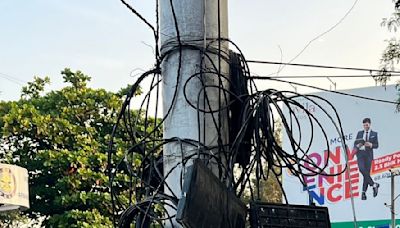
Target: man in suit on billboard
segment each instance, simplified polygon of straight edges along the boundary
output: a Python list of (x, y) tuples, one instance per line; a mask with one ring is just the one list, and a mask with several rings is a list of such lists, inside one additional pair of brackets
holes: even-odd
[(371, 130), (371, 118), (366, 118), (362, 121), (364, 130), (358, 131), (354, 145), (357, 151), (357, 159), (359, 170), (363, 176), (362, 196), (361, 197), (362, 200), (367, 200), (366, 193), (369, 185), (373, 188), (373, 196), (376, 197), (378, 193), (379, 184), (373, 181), (370, 175), (372, 160), (373, 162), (373, 150), (378, 148), (378, 133)]

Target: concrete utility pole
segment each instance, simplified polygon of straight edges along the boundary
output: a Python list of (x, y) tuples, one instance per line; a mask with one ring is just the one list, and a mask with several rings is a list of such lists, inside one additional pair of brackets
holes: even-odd
[[(198, 111), (189, 105), (184, 96), (184, 85), (190, 79), (186, 87), (186, 95), (191, 104), (205, 110), (209, 110), (207, 102), (204, 98), (203, 84), (217, 86), (221, 85), (217, 74), (202, 74), (202, 82), (199, 75), (191, 79), (192, 75), (199, 73), (201, 69), (211, 69), (218, 72), (218, 70), (227, 77), (229, 73), (229, 67), (227, 62), (218, 57), (218, 52), (228, 58), (228, 45), (226, 41), (220, 43), (216, 40), (219, 33), (221, 38), (228, 38), (228, 31), (227, 0), (172, 0), (173, 8), (170, 1), (164, 0), (160, 2), (160, 26), (161, 54), (167, 54), (162, 63), (163, 91), (163, 105), (164, 115), (168, 115), (164, 124), (164, 139), (175, 138), (198, 140), (206, 146), (218, 146), (218, 129), (221, 129), (222, 143), (227, 143), (228, 134), (226, 113), (214, 113), (214, 122), (211, 115), (202, 113), (198, 117)], [(164, 145), (164, 175), (168, 174), (183, 158), (198, 152), (199, 147), (175, 142)], [(172, 192), (181, 199), (181, 172), (183, 167), (180, 165), (166, 177), (166, 184), (170, 185)], [(226, 104), (217, 87), (205, 89), (212, 110), (218, 110), (219, 106), (225, 106)], [(200, 50), (207, 48), (213, 49), (214, 53), (207, 53), (211, 59), (200, 62), (204, 56)], [(179, 44), (177, 34), (177, 28), (179, 32), (182, 54), (180, 57)], [(223, 80), (222, 85), (227, 88), (226, 80)], [(177, 212), (169, 210), (170, 216)], [(180, 73), (178, 81), (178, 69), (180, 65)], [(208, 152), (216, 154), (217, 150)], [(176, 22), (174, 18), (173, 9), (176, 16)], [(168, 188), (164, 188), (166, 192), (170, 192)], [(181, 57), (181, 64), (178, 63)]]

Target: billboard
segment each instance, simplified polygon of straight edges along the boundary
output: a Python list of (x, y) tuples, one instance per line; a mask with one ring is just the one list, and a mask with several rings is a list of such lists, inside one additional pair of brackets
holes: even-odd
[[(396, 113), (395, 104), (391, 104), (328, 92), (314, 93), (333, 104), (334, 109), (322, 100), (311, 96), (312, 101), (303, 97), (296, 98), (297, 102), (305, 108), (291, 107), (292, 115), (296, 115), (300, 128), (293, 128), (292, 134), (299, 142), (302, 148), (309, 148), (303, 164), (303, 172), (309, 173), (316, 168), (309, 164), (314, 163), (321, 167), (326, 166), (324, 170), (325, 175), (309, 176), (303, 176), (304, 185), (292, 174), (286, 170), (283, 174), (283, 186), (288, 198), (288, 202), (292, 204), (309, 204), (310, 200), (316, 205), (328, 206), (333, 227), (353, 227), (354, 216), (351, 197), (354, 201), (355, 215), (358, 227), (389, 227), (391, 217), (390, 204), (391, 195), (390, 174), (389, 169), (400, 169), (400, 113)], [(395, 101), (399, 95), (394, 85), (385, 87), (372, 87), (341, 91), (345, 93), (382, 100)], [(342, 143), (342, 138), (336, 128), (338, 121), (333, 122), (329, 116), (335, 117), (335, 108), (338, 113), (343, 129), (346, 147)], [(287, 151), (291, 151), (293, 145), (289, 141), (288, 136), (284, 134), (283, 141), (283, 148)], [(400, 194), (400, 175), (395, 180), (396, 191), (395, 196)], [(320, 123), (323, 130), (315, 123), (310, 125), (309, 115), (314, 116)], [(400, 199), (394, 210), (400, 213)], [(284, 108), (286, 117), (289, 117), (289, 108)], [(346, 166), (346, 156), (348, 160), (347, 172), (342, 172)], [(400, 228), (400, 219), (396, 222)]]
[(19, 208), (22, 209), (29, 209), (29, 198), (28, 177), (28, 173), (27, 169), (14, 165), (0, 163), (0, 212), (5, 211), (14, 210)]

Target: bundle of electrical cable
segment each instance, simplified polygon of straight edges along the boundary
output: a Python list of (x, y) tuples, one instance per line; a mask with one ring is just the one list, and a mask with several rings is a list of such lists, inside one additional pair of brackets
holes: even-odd
[[(185, 169), (195, 159), (199, 159), (216, 170), (215, 174), (227, 187), (227, 191), (232, 191), (239, 199), (248, 193), (251, 200), (258, 200), (263, 190), (259, 181), (276, 178), (288, 203), (281, 181), (282, 171), (286, 169), (295, 176), (305, 186), (305, 176), (328, 175), (339, 175), (345, 171), (347, 166), (336, 173), (326, 173), (329, 157), (319, 165), (309, 157), (314, 135), (322, 136), (326, 142), (325, 150), (330, 151), (326, 126), (304, 106), (298, 100), (305, 99), (315, 105), (331, 121), (331, 127), (335, 129), (342, 140), (342, 146), (345, 147), (345, 140), (339, 116), (335, 108), (327, 99), (314, 95), (303, 95), (293, 92), (270, 89), (259, 91), (254, 80), (250, 75), (250, 69), (243, 54), (237, 45), (231, 41), (220, 37), (206, 40), (208, 45), (204, 46), (197, 40), (181, 42), (179, 35), (179, 29), (176, 24), (177, 38), (159, 49), (158, 44), (159, 26), (153, 27), (128, 4), (121, 0), (130, 10), (153, 30), (155, 38), (155, 67), (139, 76), (126, 96), (111, 134), (108, 151), (108, 175), (115, 226), (128, 227), (135, 223), (137, 227), (164, 227), (167, 222), (173, 226), (175, 214), (169, 212), (177, 209), (177, 204), (182, 195), (176, 195), (166, 180), (176, 168), (181, 170), (180, 186), (182, 190)], [(198, 140), (178, 137), (166, 138), (162, 135), (163, 124), (172, 114), (179, 87), (183, 89), (183, 96), (189, 108), (197, 111), (199, 121), (192, 124), (198, 131)], [(171, 105), (165, 109), (161, 119), (158, 107), (161, 102), (160, 93), (162, 80), (161, 69), (163, 61), (175, 52), (179, 53), (175, 90), (173, 94)], [(182, 52), (188, 49), (198, 51), (201, 59), (197, 72), (182, 81)], [(180, 146), (179, 159), (171, 170), (164, 170), (163, 148), (170, 143)], [(210, 117), (217, 139), (217, 144), (207, 145), (204, 139), (205, 131), (201, 132), (202, 125), (200, 118), (206, 116)], [(200, 80), (202, 87), (197, 95), (197, 100), (189, 99), (187, 88), (191, 80)], [(282, 134), (286, 135), (291, 149), (284, 149), (276, 136), (276, 126), (277, 122), (282, 122)], [(217, 107), (210, 104), (208, 91), (217, 89), (220, 97)], [(229, 139), (224, 139), (220, 121), (223, 117), (228, 119)], [(122, 134), (129, 144), (129, 148), (118, 148), (115, 137)], [(299, 120), (295, 110), (304, 113), (311, 130), (303, 133), (304, 121)], [(220, 48), (222, 42), (229, 42), (237, 51), (222, 52)], [(221, 62), (229, 64), (231, 71), (227, 73), (221, 73)], [(141, 106), (136, 110), (132, 109), (133, 100)], [(186, 153), (186, 147), (193, 148), (194, 152)], [(154, 103), (154, 113), (150, 113), (150, 107)], [(218, 83), (208, 84), (210, 78)], [(118, 156), (116, 152), (121, 152), (123, 156)], [(205, 67), (204, 61), (210, 63)], [(135, 96), (141, 92), (142, 96)]]
[[(152, 92), (159, 90), (161, 80), (160, 69), (153, 69), (141, 75), (132, 87), (124, 102), (111, 136), (117, 134), (118, 127), (122, 127), (124, 132), (128, 133), (131, 146), (125, 153), (122, 159), (114, 163), (112, 157), (115, 150), (112, 138), (110, 142), (109, 166), (110, 185), (115, 214), (119, 219), (118, 223), (122, 228), (132, 223), (155, 223), (162, 225), (165, 220), (172, 220), (175, 215), (168, 215), (167, 207), (175, 209), (180, 196), (175, 195), (165, 180), (174, 168), (165, 173), (163, 169), (162, 147), (170, 143), (177, 143), (182, 146), (187, 145), (198, 149), (198, 151), (182, 158), (175, 167), (184, 167), (191, 159), (200, 158), (206, 163), (212, 162), (218, 166), (218, 176), (222, 182), (227, 183), (227, 188), (241, 198), (245, 192), (249, 192), (252, 200), (259, 199), (261, 190), (260, 181), (275, 177), (280, 184), (283, 167), (287, 169), (298, 178), (300, 182), (304, 184), (304, 176), (327, 175), (338, 175), (345, 171), (346, 167), (341, 171), (333, 174), (326, 174), (324, 170), (328, 163), (329, 155), (321, 168), (308, 157), (312, 143), (314, 129), (307, 133), (301, 132), (303, 128), (295, 113), (294, 108), (306, 114), (311, 129), (319, 128), (326, 142), (326, 150), (330, 151), (327, 134), (319, 120), (313, 115), (297, 100), (301, 98), (306, 99), (322, 110), (338, 131), (338, 135), (343, 135), (340, 119), (333, 105), (321, 97), (313, 95), (303, 95), (288, 91), (279, 91), (272, 89), (259, 91), (253, 86), (246, 86), (251, 79), (246, 77), (245, 62), (243, 56), (239, 55), (241, 60), (235, 67), (242, 70), (241, 83), (234, 82), (226, 75), (220, 75), (216, 69), (204, 69), (190, 77), (183, 85), (186, 102), (200, 114), (210, 113), (215, 114), (224, 110), (229, 110), (231, 114), (229, 118), (230, 140), (226, 145), (220, 143), (216, 146), (207, 146), (199, 140), (176, 138), (164, 139), (161, 134), (162, 125), (168, 115), (161, 119), (154, 118), (150, 121), (152, 115), (148, 114), (148, 109)], [(194, 78), (212, 74), (229, 81), (232, 87), (241, 88), (230, 90), (220, 87), (226, 102), (217, 111), (209, 108), (199, 108), (199, 102), (191, 103), (186, 94), (186, 85)], [(145, 78), (151, 76), (150, 89), (145, 93), (140, 109), (135, 112), (145, 114), (132, 117), (131, 101)], [(287, 135), (291, 146), (291, 150), (284, 150), (275, 136), (277, 121), (282, 121), (282, 132)], [(128, 189), (122, 189), (116, 178), (120, 172), (129, 176)], [(128, 190), (129, 200), (129, 205), (124, 205), (120, 203), (118, 194)], [(205, 85), (201, 90), (203, 95), (207, 98), (207, 88), (216, 86)], [(139, 130), (138, 123), (143, 116), (145, 129)], [(302, 133), (310, 136), (308, 142), (302, 142)], [(322, 106), (321, 101), (331, 107), (330, 112)], [(293, 135), (294, 131), (301, 133), (296, 139)], [(216, 119), (213, 126), (218, 130), (218, 125)], [(288, 115), (283, 112), (284, 105), (288, 111)], [(256, 177), (255, 182), (251, 180), (252, 175)], [(155, 102), (160, 102), (157, 95)], [(247, 90), (254, 91), (246, 94)], [(197, 128), (201, 127), (199, 122)], [(183, 180), (182, 172), (181, 185)]]

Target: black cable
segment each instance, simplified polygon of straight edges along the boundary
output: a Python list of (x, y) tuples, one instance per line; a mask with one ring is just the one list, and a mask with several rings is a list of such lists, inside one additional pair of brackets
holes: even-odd
[(385, 100), (368, 97), (352, 94), (342, 92), (338, 91), (334, 91), (330, 90), (315, 86), (305, 84), (291, 81), (282, 80), (275, 78), (269, 78), (265, 80), (269, 80), (287, 83), (310, 88), (322, 91), (333, 93), (341, 95), (348, 96), (361, 99), (378, 102), (386, 103), (391, 104), (400, 105), (400, 103), (398, 102)]
[(0, 71), (0, 77), (1, 77), (11, 82), (19, 85), (22, 86), (27, 82), (16, 77), (11, 76), (7, 74), (1, 73)]
[[(311, 160), (308, 154), (313, 146), (313, 138), (317, 135), (322, 136), (326, 142), (326, 150), (329, 150), (327, 131), (319, 119), (312, 115), (297, 99), (301, 98), (308, 99), (320, 108), (338, 132), (342, 132), (341, 123), (336, 111), (328, 101), (315, 95), (303, 95), (287, 91), (266, 90), (259, 91), (254, 80), (259, 79), (251, 76), (249, 65), (239, 47), (229, 39), (221, 37), (220, 4), (218, 0), (218, 37), (199, 40), (182, 40), (172, 0), (169, 1), (176, 33), (175, 39), (159, 47), (159, 21), (158, 8), (156, 12), (156, 28), (146, 23), (145, 18), (136, 15), (155, 32), (155, 68), (141, 75), (131, 88), (124, 101), (111, 135), (108, 154), (108, 167), (110, 190), (114, 217), (122, 213), (117, 224), (128, 226), (133, 223), (143, 226), (154, 224), (162, 225), (167, 220), (172, 226), (174, 215), (170, 215), (166, 209), (168, 207), (176, 208), (179, 195), (174, 194), (173, 187), (166, 182), (166, 178), (178, 167), (183, 171), (191, 160), (198, 158), (203, 160), (205, 164), (214, 163), (219, 180), (227, 185), (227, 191), (233, 191), (239, 199), (247, 191), (252, 200), (259, 198), (262, 190), (260, 181), (275, 177), (288, 204), (280, 179), (283, 168), (289, 169), (304, 185), (304, 176), (326, 175), (331, 176), (340, 175), (342, 171), (335, 173), (325, 173), (329, 162), (320, 165)], [(183, 96), (188, 107), (197, 111), (197, 123), (192, 124), (198, 128), (198, 139), (171, 138), (167, 139), (161, 137), (162, 125), (172, 112), (178, 95), (178, 87), (183, 88)], [(178, 52), (178, 62), (175, 88), (171, 103), (166, 109), (163, 118), (157, 119), (160, 86), (163, 79), (160, 74), (161, 63)], [(194, 50), (199, 52), (200, 62), (199, 70), (181, 80), (183, 55), (183, 50)], [(181, 149), (175, 158), (179, 159), (170, 170), (162, 170), (163, 148), (172, 143)], [(236, 129), (229, 142), (223, 141), (222, 118), (231, 118), (228, 112), (238, 111), (239, 118), (229, 122)], [(122, 158), (114, 156), (114, 138), (119, 127), (129, 144)], [(135, 94), (149, 75), (153, 75), (150, 85), (141, 97), (140, 108), (135, 113), (129, 108)], [(282, 132), (288, 136), (290, 147), (285, 150), (275, 137), (275, 122), (282, 119)], [(221, 71), (222, 64), (228, 64), (236, 68), (239, 76), (242, 80), (232, 80)], [(201, 128), (206, 126), (214, 129), (217, 145), (205, 145), (206, 131), (201, 135)], [(228, 42), (240, 52), (234, 60), (229, 53), (222, 49), (222, 42)], [(189, 99), (187, 87), (196, 80), (200, 81), (196, 96)], [(119, 200), (119, 194), (124, 187), (128, 187), (129, 205)], [(294, 112), (294, 108), (301, 110), (306, 114), (306, 121), (300, 121)], [(235, 164), (240, 156), (248, 157), (248, 161), (237, 168)], [(218, 93), (217, 103), (211, 100), (210, 90), (217, 90), (214, 95)], [(130, 181), (121, 185), (120, 175), (128, 175)], [(302, 133), (303, 123), (311, 126), (310, 132)], [(151, 101), (155, 101), (154, 121), (150, 109)], [(244, 143), (248, 144), (247, 154), (243, 154), (241, 147)], [(194, 153), (184, 154), (185, 148), (193, 148)], [(158, 204), (163, 210), (157, 213), (153, 208)], [(184, 173), (180, 172), (180, 185), (182, 188)], [(198, 44), (204, 40), (208, 43), (204, 47)], [(141, 160), (139, 165), (133, 162), (136, 158)], [(205, 120), (210, 121), (211, 125), (205, 125)], [(234, 110), (232, 104), (240, 104)], [(322, 104), (327, 105), (330, 109), (324, 109)], [(258, 177), (253, 181), (253, 176)], [(297, 137), (293, 136), (298, 132)], [(304, 136), (308, 133), (309, 137)]]
[[(324, 75), (326, 76), (320, 75), (308, 75), (288, 76), (285, 75), (281, 76), (248, 76), (252, 79), (256, 79), (261, 80), (269, 78), (289, 78), (293, 79), (318, 78), (372, 78), (374, 79), (378, 76), (370, 75)], [(400, 75), (400, 74), (392, 74), (391, 77), (399, 77)]]
[[(271, 61), (253, 60), (247, 60), (247, 63), (267, 64), (272, 65), (284, 65), (302, 67), (318, 68), (333, 69), (350, 70), (359, 71), (378, 72), (382, 72), (382, 69), (370, 69), (366, 68), (348, 67), (331, 66), (323, 65), (307, 64), (295, 63), (291, 63), (275, 62)], [(400, 72), (400, 71), (384, 71), (387, 73), (395, 73), (399, 74)]]
[[(343, 22), (346, 17), (347, 17), (357, 4), (358, 0), (355, 0), (350, 8), (341, 19), (332, 26), (327, 30), (310, 40), (303, 48), (300, 52), (289, 61), (290, 63), (297, 59), (313, 42), (319, 39), (323, 36), (330, 32)], [(277, 72), (282, 71), (282, 70), (284, 66)]]
[(157, 31), (156, 30), (153, 25), (152, 25), (139, 13), (130, 5), (124, 0), (120, 0), (123, 5), (124, 5), (133, 13), (140, 19), (152, 30), (155, 37), (158, 37)]

